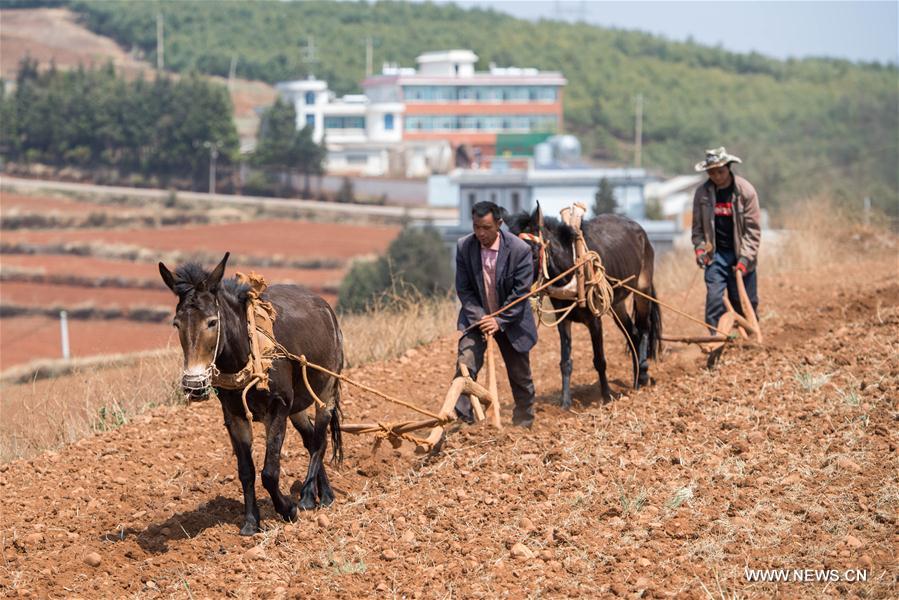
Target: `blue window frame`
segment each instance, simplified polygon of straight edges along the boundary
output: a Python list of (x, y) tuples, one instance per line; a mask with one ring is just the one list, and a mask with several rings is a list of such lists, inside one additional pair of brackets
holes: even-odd
[(324, 119), (324, 125), (325, 129), (365, 129), (365, 117), (359, 116), (326, 116)]
[(390, 131), (394, 129), (394, 115), (389, 113), (384, 115), (384, 129)]
[(313, 127), (314, 129), (315, 123), (315, 115), (313, 114), (307, 114), (305, 118), (306, 126)]
[(314, 104), (315, 102), (315, 93), (312, 91), (307, 91), (304, 98), (305, 104), (310, 105)]

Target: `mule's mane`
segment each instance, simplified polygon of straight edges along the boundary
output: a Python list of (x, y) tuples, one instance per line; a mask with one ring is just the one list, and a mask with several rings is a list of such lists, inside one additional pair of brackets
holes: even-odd
[(544, 220), (544, 226), (563, 246), (568, 247), (575, 243), (577, 235), (573, 228), (557, 219), (552, 217), (546, 217)]
[[(552, 217), (544, 217), (544, 226), (556, 240), (566, 247), (572, 245), (576, 238), (576, 232), (569, 226), (557, 219)], [(506, 219), (506, 223), (512, 233), (516, 234), (526, 231), (536, 231), (536, 224), (534, 221), (534, 215), (524, 212), (509, 215)]]
[(531, 219), (531, 215), (526, 212), (518, 212), (520, 213), (511, 214), (506, 216), (505, 221), (510, 231), (515, 234), (521, 233), (530, 226)]
[[(200, 264), (195, 262), (188, 262), (178, 267), (175, 271), (175, 280), (174, 291), (180, 298), (184, 298), (196, 292), (197, 287), (211, 274)], [(240, 303), (246, 303), (249, 286), (238, 282), (234, 277), (221, 280), (219, 289), (226, 294), (231, 296)]]

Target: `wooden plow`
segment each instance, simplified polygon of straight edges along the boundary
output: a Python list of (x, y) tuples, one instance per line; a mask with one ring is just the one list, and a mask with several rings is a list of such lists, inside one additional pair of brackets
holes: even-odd
[(681, 311), (675, 311), (715, 331), (715, 335), (703, 336), (662, 336), (663, 341), (679, 343), (697, 343), (704, 352), (709, 353), (721, 350), (727, 343), (731, 343), (738, 339), (753, 340), (760, 345), (764, 342), (761, 329), (745, 288), (742, 272), (736, 271), (736, 278), (737, 288), (742, 312), (746, 317), (737, 312), (730, 301), (726, 289), (723, 298), (726, 311), (719, 320), (717, 327), (713, 327), (696, 319)]
[[(477, 382), (470, 375), (465, 365), (460, 365), (461, 375), (455, 378), (450, 385), (439, 413), (433, 413), (409, 403), (403, 402), (341, 376), (340, 379), (390, 401), (407, 407), (427, 417), (426, 419), (395, 422), (354, 423), (341, 425), (341, 431), (352, 434), (375, 434), (375, 439), (372, 451), (376, 451), (385, 439), (396, 449), (405, 441), (413, 443), (417, 453), (437, 452), (442, 445), (448, 427), (457, 421), (455, 414), (455, 406), (461, 394), (468, 394), (471, 402), (475, 423), (486, 420), (493, 426), (501, 430), (500, 406), (497, 385), (495, 361), (495, 349), (496, 343), (492, 336), (488, 336), (483, 373), (486, 377), (486, 385)], [(413, 432), (430, 428), (430, 434), (425, 438), (414, 435)]]

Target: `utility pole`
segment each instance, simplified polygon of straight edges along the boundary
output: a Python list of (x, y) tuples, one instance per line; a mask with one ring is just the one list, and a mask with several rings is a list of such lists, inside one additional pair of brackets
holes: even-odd
[(642, 162), (642, 145), (643, 97), (642, 93), (638, 93), (636, 97), (636, 116), (635, 139), (635, 167), (640, 169)]
[(162, 12), (158, 12), (156, 21), (157, 27), (157, 69), (161, 72), (164, 68), (164, 21)]
[(68, 360), (70, 357), (69, 332), (68, 327), (67, 311), (60, 311), (61, 344), (62, 358)]
[(373, 73), (373, 40), (371, 36), (366, 36), (366, 66), (365, 77), (371, 77)]
[(216, 163), (219, 151), (220, 142), (214, 142), (207, 141), (203, 143), (204, 147), (209, 148), (210, 152), (209, 188), (209, 194), (211, 195), (215, 194), (216, 174)]
[(229, 71), (228, 82), (228, 87), (229, 91), (233, 90), (233, 86), (236, 73), (237, 60), (238, 60), (237, 54), (232, 55)]

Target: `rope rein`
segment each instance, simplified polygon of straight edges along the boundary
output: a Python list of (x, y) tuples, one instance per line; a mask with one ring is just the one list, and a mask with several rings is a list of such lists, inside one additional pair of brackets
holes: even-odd
[[(572, 249), (574, 264), (551, 279), (549, 274), (546, 243), (540, 226), (537, 235), (522, 232), (518, 237), (539, 246), (537, 278), (529, 291), (483, 318), (494, 318), (523, 301), (532, 300), (540, 324), (556, 328), (579, 305), (579, 298), (571, 299), (571, 305), (556, 309), (543, 309), (543, 296), (556, 297), (550, 286), (573, 273), (583, 278), (583, 297), (586, 307), (598, 319), (610, 311), (622, 331), (627, 331), (612, 307), (615, 289), (620, 287), (683, 316), (728, 338), (731, 335), (626, 284), (636, 275), (621, 280), (607, 274), (599, 253), (588, 249), (579, 258), (577, 250), (577, 241), (586, 249), (582, 232), (577, 228), (578, 239)], [(247, 395), (252, 388), (268, 378), (266, 373), (259, 374), (252, 368), (263, 360), (287, 359), (300, 365), (304, 386), (318, 409), (328, 408), (310, 384), (308, 372), (310, 368), (365, 391), (378, 397), (433, 419), (441, 426), (452, 422), (454, 418), (434, 413), (365, 385), (346, 376), (309, 361), (303, 354), (295, 355), (275, 339), (273, 334), (258, 326), (252, 316), (253, 306), (249, 304), (251, 354), (246, 367), (236, 374), (228, 374), (233, 380), (242, 382), (242, 376), (251, 376), (246, 385), (228, 386), (228, 389), (242, 389), (241, 398), (246, 418), (251, 421), (253, 416), (248, 406)], [(419, 439), (404, 432), (395, 431), (396, 424), (378, 422), (376, 435), (380, 438), (399, 438), (418, 443)], [(221, 311), (217, 304), (218, 325), (215, 354), (206, 374), (213, 380), (223, 376), (214, 364), (220, 350), (221, 326)], [(252, 348), (258, 347), (259, 334), (268, 339), (271, 345), (254, 357)], [(546, 323), (543, 313), (561, 316), (551, 323)], [(636, 361), (637, 351), (628, 333), (626, 337)], [(479, 323), (473, 323), (464, 330), (463, 334), (477, 327)], [(593, 273), (588, 280), (587, 273)]]

